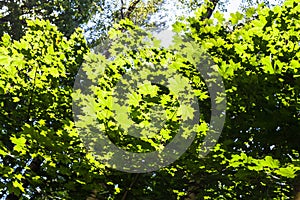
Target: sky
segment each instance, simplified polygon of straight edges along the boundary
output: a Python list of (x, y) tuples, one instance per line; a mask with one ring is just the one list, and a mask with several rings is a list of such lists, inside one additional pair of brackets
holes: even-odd
[(238, 11), (238, 9), (242, 1), (243, 0), (231, 0), (227, 8), (228, 11), (225, 13), (224, 12), (224, 16), (227, 20), (230, 16), (230, 13), (234, 13), (234, 12)]
[[(176, 16), (184, 16), (191, 15), (194, 13), (192, 12), (188, 13), (183, 11), (182, 9), (176, 9), (176, 5), (174, 4), (174, 0), (166, 0), (165, 6), (164, 6), (166, 10), (161, 13), (157, 14), (155, 14), (152, 18), (153, 21), (161, 19), (161, 16), (159, 15), (165, 15), (164, 20), (168, 20), (167, 24), (169, 25), (173, 24), (176, 20)], [(227, 6), (227, 12), (223, 13), (225, 18), (225, 19), (229, 19), (230, 15), (230, 13), (234, 13), (239, 10), (237, 9), (239, 8), (241, 3), (242, 3), (242, 0), (230, 0), (230, 2)], [(144, 0), (144, 2), (147, 2), (147, 0)], [(171, 27), (168, 28), (171, 29)]]

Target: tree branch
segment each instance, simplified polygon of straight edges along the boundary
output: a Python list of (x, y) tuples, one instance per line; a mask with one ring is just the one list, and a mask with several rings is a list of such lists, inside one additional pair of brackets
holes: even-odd
[(202, 16), (201, 18), (202, 22), (204, 19), (209, 19), (212, 15), (214, 11), (216, 8), (216, 7), (220, 0), (210, 0), (209, 3), (211, 7), (208, 7), (206, 14), (207, 15)]
[(132, 13), (136, 7), (137, 5), (140, 1), (141, 0), (136, 0), (133, 2), (132, 3), (128, 8), (126, 14), (125, 12), (125, 17), (128, 18), (129, 18)]
[(124, 11), (123, 13), (124, 6), (124, 2), (125, 1), (121, 0), (121, 10), (120, 11), (121, 15), (121, 19), (124, 19)]

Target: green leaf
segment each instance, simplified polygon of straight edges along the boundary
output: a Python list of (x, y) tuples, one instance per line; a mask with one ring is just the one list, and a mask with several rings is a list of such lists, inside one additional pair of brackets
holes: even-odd
[(154, 97), (156, 96), (159, 89), (156, 85), (152, 85), (151, 82), (146, 80), (147, 81), (145, 81), (141, 84), (138, 85), (139, 90), (138, 90), (140, 94), (147, 95), (151, 95), (149, 96)]
[(18, 138), (14, 137), (11, 137), (11, 140), (14, 145), (15, 143), (14, 150), (16, 150), (14, 151), (21, 152), (21, 154), (25, 153), (27, 151), (25, 150), (26, 144), (26, 139), (23, 137)]
[(216, 18), (217, 19), (219, 23), (221, 23), (225, 20), (224, 15), (225, 14), (223, 14), (218, 11), (217, 10), (214, 14), (214, 18)]
[(178, 115), (182, 115), (181, 116), (183, 120), (192, 119), (194, 118), (194, 114), (195, 110), (191, 107), (186, 105), (180, 105), (180, 106), (178, 110)]
[(266, 73), (274, 74), (274, 70), (272, 65), (270, 56), (267, 56), (261, 59), (261, 63), (263, 64), (263, 68)]
[(280, 164), (280, 162), (278, 160), (274, 159), (270, 156), (266, 156), (264, 160), (265, 160), (264, 164), (269, 167), (272, 168), (278, 168)]
[(21, 100), (17, 97), (13, 97), (13, 102), (19, 102)]
[(4, 45), (7, 46), (11, 43), (11, 37), (7, 34), (6, 33), (1, 37), (3, 38), (1, 38)]
[(6, 151), (2, 149), (0, 149), (0, 155), (5, 156), (8, 154), (7, 151)]
[(114, 103), (113, 106), (113, 110), (115, 111), (116, 115), (115, 119), (120, 126), (126, 131), (127, 131), (129, 127), (130, 127), (135, 123), (129, 117), (128, 107), (126, 106), (121, 106), (118, 104)]
[(254, 9), (256, 8), (250, 7), (252, 8), (248, 8), (246, 11), (246, 16), (250, 18), (251, 17), (254, 15), (256, 10)]
[(294, 178), (296, 175), (295, 173), (296, 171), (293, 167), (289, 166), (290, 167), (282, 168), (281, 168), (275, 171), (275, 173), (284, 177), (290, 178)]
[(18, 181), (13, 181), (13, 185), (14, 187), (19, 189), (20, 191), (24, 193), (25, 191), (23, 186), (21, 182), (20, 184)]
[(244, 15), (238, 12), (234, 13), (231, 13), (230, 16), (231, 16), (230, 20), (232, 24), (232, 25), (236, 25), (239, 21), (240, 20), (242, 20), (244, 16), (242, 16)]
[(0, 65), (7, 66), (9, 66), (11, 61), (11, 58), (7, 55), (0, 55)]
[(179, 92), (185, 92), (188, 87), (188, 83), (186, 79), (186, 78), (183, 77), (177, 74), (172, 78), (169, 78), (168, 81), (168, 88), (173, 92), (178, 95)]
[(142, 96), (139, 94), (135, 92), (128, 94), (128, 99), (129, 97), (128, 103), (134, 106), (138, 106), (139, 105), (141, 100), (142, 100)]
[(60, 75), (59, 71), (57, 67), (51, 67), (49, 70), (49, 72), (53, 77), (58, 78)]

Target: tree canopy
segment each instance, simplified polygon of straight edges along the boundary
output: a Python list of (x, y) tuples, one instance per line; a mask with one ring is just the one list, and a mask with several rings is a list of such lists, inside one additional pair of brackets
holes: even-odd
[(65, 36), (70, 36), (74, 31), (77, 28), (82, 24), (86, 23), (96, 11), (96, 9), (92, 0), (73, 0), (69, 1), (59, 0), (51, 1), (41, 0), (19, 0), (13, 1), (9, 0), (5, 0), (0, 2), (0, 24), (1, 22), (0, 31), (0, 36), (5, 32), (11, 35), (15, 39), (19, 39), (25, 33), (24, 28), (26, 25), (26, 19), (41, 19), (48, 20), (52, 23), (58, 26), (59, 30), (65, 34)]
[[(27, 30), (20, 39), (14, 39), (8, 34), (3, 35), (0, 42), (0, 131), (0, 195), (7, 199), (192, 199), (293, 199), (300, 190), (299, 172), (300, 168), (299, 147), (299, 78), (300, 0), (286, 0), (283, 5), (270, 8), (261, 3), (257, 8), (249, 8), (243, 13), (233, 13), (228, 21), (219, 11), (210, 14), (211, 2), (200, 6), (192, 17), (177, 22), (172, 26), (176, 36), (171, 47), (161, 47), (151, 35), (128, 19), (122, 20), (109, 31), (110, 51), (106, 56), (90, 52), (81, 29), (77, 29), (67, 37), (48, 20), (27, 20)], [(138, 153), (159, 152), (176, 138), (176, 134), (183, 122), (192, 118), (196, 113), (191, 104), (181, 104), (190, 100), (186, 95), (182, 101), (176, 93), (187, 92), (179, 88), (189, 89), (196, 98), (200, 116), (194, 127), (183, 126), (183, 134), (179, 142), (189, 138), (194, 130), (195, 138), (188, 149), (173, 162), (157, 170), (143, 173), (129, 173), (116, 170), (119, 166), (109, 166), (105, 162), (114, 157), (124, 159), (119, 155), (107, 155), (105, 146), (101, 146), (103, 154), (97, 156), (97, 142), (101, 142), (95, 128), (104, 131), (111, 140), (125, 151)], [(217, 126), (211, 121), (213, 101), (220, 105), (226, 102), (226, 112), (218, 113), (215, 119), (225, 117), (224, 127), (218, 141), (210, 140), (206, 142), (218, 142), (209, 153), (203, 157), (203, 142), (211, 129)], [(197, 70), (198, 61), (206, 56), (211, 60), (209, 76)], [(217, 76), (222, 77), (226, 97), (218, 92), (214, 96), (209, 89), (210, 84), (220, 85)], [(113, 92), (127, 95), (128, 100), (119, 102), (119, 107), (113, 106)], [(128, 134), (133, 123), (137, 124), (140, 139)], [(150, 79), (139, 83), (135, 90), (123, 89), (136, 84), (139, 78)], [(155, 83), (155, 77), (165, 77), (165, 86)], [(155, 119), (165, 115), (166, 122), (161, 126)], [(158, 72), (163, 69), (172, 71), (168, 74)], [(74, 116), (74, 105), (79, 108)], [(131, 74), (131, 78), (126, 79), (126, 74)]]
[[(58, 27), (59, 31), (68, 37), (73, 33), (76, 28), (81, 27), (86, 31), (85, 35), (87, 38), (89, 46), (94, 47), (102, 43), (107, 37), (108, 30), (112, 28), (112, 24), (116, 23), (123, 19), (128, 18), (132, 20), (137, 25), (147, 27), (160, 27), (162, 30), (171, 24), (167, 22), (175, 20), (171, 18), (179, 17), (174, 13), (180, 13), (179, 16), (186, 14), (192, 13), (205, 2), (212, 2), (213, 6), (209, 8), (209, 17), (215, 9), (226, 11), (226, 6), (229, 0), (189, 1), (178, 0), (174, 1), (166, 0), (115, 0), (107, 1), (101, 0), (91, 1), (93, 0), (65, 1), (58, 0), (54, 1), (20, 0), (13, 1), (5, 0), (0, 2), (0, 36), (7, 32), (13, 39), (20, 39), (24, 34), (26, 30), (26, 19), (39, 19), (48, 20)], [(272, 4), (265, 0), (255, 2), (246, 0), (242, 0), (242, 8), (256, 5), (260, 2), (265, 2), (269, 7)], [(281, 3), (281, 0), (277, 0), (273, 2)]]

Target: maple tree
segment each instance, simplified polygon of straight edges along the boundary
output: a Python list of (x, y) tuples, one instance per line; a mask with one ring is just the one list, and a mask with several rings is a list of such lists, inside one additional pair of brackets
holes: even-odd
[[(54, 26), (48, 21), (28, 21), (28, 30), (20, 40), (13, 40), (6, 34), (1, 38), (0, 69), (0, 122), (0, 195), (7, 199), (53, 199), (57, 198), (70, 199), (226, 199), (287, 199), (296, 196), (300, 164), (299, 155), (299, 37), (299, 0), (287, 0), (282, 6), (250, 8), (244, 14), (235, 12), (227, 22), (220, 12), (215, 12), (211, 18), (203, 18), (207, 13), (207, 5), (200, 7), (194, 16), (174, 24), (174, 30), (180, 37), (175, 38), (173, 49), (163, 48), (144, 39), (152, 36), (125, 19), (110, 32), (112, 47), (111, 58), (91, 53), (79, 28), (68, 39)], [(126, 73), (139, 69), (143, 62), (150, 63), (158, 67), (167, 66), (177, 70), (183, 80), (189, 83), (198, 100), (200, 116), (195, 139), (188, 150), (176, 161), (156, 171), (144, 173), (128, 173), (108, 168), (103, 161), (108, 158), (95, 157), (91, 149), (86, 148), (79, 128), (88, 128), (89, 123), (78, 124), (77, 118), (72, 114), (72, 99), (75, 103), (82, 99), (91, 100), (90, 94), (73, 88), (79, 70), (83, 70), (96, 84), (92, 91), (97, 100), (91, 105), (83, 104), (80, 115), (89, 121), (91, 111), (96, 111), (97, 121), (113, 142), (126, 150), (139, 153), (154, 151), (159, 151), (174, 138), (181, 119), (189, 119), (193, 111), (187, 106), (183, 110), (173, 93), (180, 84), (176, 76), (170, 77), (170, 89), (145, 81), (138, 90), (129, 95), (129, 110), (131, 121), (154, 130), (148, 122), (152, 120), (149, 108), (155, 104), (161, 104), (168, 120), (167, 127), (157, 134), (147, 135), (140, 140), (126, 135), (126, 122), (120, 115), (115, 116), (111, 110), (123, 111), (124, 108), (111, 107), (110, 93)], [(223, 131), (217, 143), (210, 153), (203, 158), (199, 156), (203, 139), (210, 127), (211, 105), (212, 98), (201, 73), (197, 72), (193, 57), (196, 52), (205, 52), (215, 63), (224, 83), (226, 98), (226, 118)], [(127, 32), (120, 32), (120, 27), (126, 27)], [(178, 111), (175, 116), (169, 115)]]

